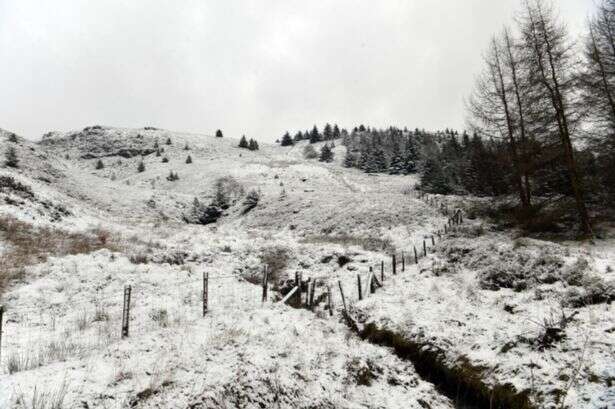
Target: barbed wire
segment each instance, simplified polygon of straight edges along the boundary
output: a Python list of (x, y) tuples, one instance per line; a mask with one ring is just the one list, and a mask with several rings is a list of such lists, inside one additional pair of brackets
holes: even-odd
[[(5, 316), (9, 317), (6, 328), (12, 331), (11, 342), (0, 346), (12, 353), (34, 348), (51, 347), (53, 342), (69, 342), (87, 350), (85, 357), (104, 347), (120, 343), (122, 339), (120, 325), (123, 315), (124, 288), (129, 285), (135, 297), (132, 301), (128, 325), (130, 335), (142, 335), (173, 328), (178, 325), (193, 325), (203, 316), (200, 300), (203, 290), (203, 278), (197, 275), (193, 278), (165, 284), (166, 293), (156, 294), (164, 299), (151, 302), (152, 290), (158, 287), (158, 282), (126, 282), (114, 292), (98, 290), (88, 297), (69, 299), (38, 307), (4, 308)], [(262, 285), (251, 282), (256, 276), (237, 274), (209, 274), (205, 268), (200, 274), (206, 274), (208, 288), (207, 314), (263, 306), (261, 295)], [(354, 274), (361, 280), (362, 297), (352, 291), (345, 295), (347, 305), (351, 307), (357, 303), (373, 298), (368, 280), (372, 274), (380, 281), (387, 265), (387, 279), (399, 277), (405, 268), (418, 265), (407, 261), (425, 257), (429, 237), (433, 248), (436, 234), (440, 238), (440, 232), (424, 235), (422, 256), (417, 250), (396, 252), (389, 254), (390, 264), (387, 256), (365, 264), (362, 269)], [(307, 273), (307, 280), (302, 279), (301, 288), (307, 282), (320, 280), (327, 284), (333, 310), (340, 310), (342, 303), (342, 295), (337, 295), (331, 282), (335, 280), (341, 282), (344, 277), (335, 274), (317, 275)], [(247, 287), (228, 286), (221, 292), (211, 292), (209, 284), (233, 278), (251, 285)], [(403, 305), (407, 302), (379, 299), (377, 303)], [(401, 264), (403, 268), (394, 275), (393, 270)], [(196, 304), (186, 303), (186, 299), (196, 299)], [(297, 295), (301, 303), (303, 298), (301, 290)], [(169, 293), (168, 288), (175, 289), (174, 294)], [(384, 287), (386, 279), (379, 283)], [(192, 290), (186, 294), (186, 287)], [(358, 291), (358, 286), (353, 288)]]

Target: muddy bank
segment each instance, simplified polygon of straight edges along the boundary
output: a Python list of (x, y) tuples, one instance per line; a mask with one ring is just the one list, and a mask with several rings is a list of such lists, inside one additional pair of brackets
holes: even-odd
[(507, 384), (492, 386), (486, 384), (483, 380), (483, 373), (488, 369), (475, 366), (465, 359), (459, 359), (454, 363), (447, 362), (443, 351), (431, 345), (424, 343), (417, 343), (389, 330), (378, 328), (375, 324), (371, 323), (360, 328), (356, 325), (349, 325), (363, 339), (377, 345), (393, 348), (396, 354), (401, 358), (412, 362), (418, 374), (424, 379), (434, 384), (437, 388), (460, 408), (493, 409), (538, 409), (530, 403), (529, 391), (517, 391), (512, 384)]

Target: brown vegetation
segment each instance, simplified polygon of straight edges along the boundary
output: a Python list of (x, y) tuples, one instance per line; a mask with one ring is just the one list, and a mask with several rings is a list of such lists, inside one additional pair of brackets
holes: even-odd
[(49, 227), (36, 227), (30, 224), (8, 216), (2, 216), (0, 220), (0, 238), (6, 247), (0, 254), (0, 296), (12, 280), (18, 279), (24, 275), (26, 266), (37, 264), (46, 261), (48, 257), (81, 254), (87, 254), (105, 248), (117, 252), (118, 246), (108, 231), (100, 229), (95, 229), (85, 233), (75, 233)]

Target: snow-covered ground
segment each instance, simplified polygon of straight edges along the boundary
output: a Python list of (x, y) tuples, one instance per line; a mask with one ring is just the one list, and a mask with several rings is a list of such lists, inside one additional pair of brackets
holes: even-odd
[[(453, 260), (451, 249), (459, 242), (472, 245), (472, 254), (513, 246), (510, 236), (488, 232), (475, 238), (448, 236), (432, 253), (417, 266), (411, 265), (413, 245), (421, 250), (423, 241), (447, 222), (434, 205), (418, 199), (413, 177), (370, 175), (341, 167), (345, 149), (337, 144), (335, 163), (327, 164), (302, 159), (303, 144), (287, 148), (263, 144), (257, 153), (237, 148), (237, 140), (142, 129), (91, 128), (84, 131), (53, 135), (36, 144), (20, 140), (17, 146), (21, 169), (0, 169), (0, 173), (30, 187), (32, 194), (0, 188), (0, 216), (23, 221), (32, 226), (82, 235), (98, 242), (92, 251), (40, 255), (0, 295), (5, 308), (0, 379), (0, 407), (30, 405), (35, 395), (64, 396), (64, 407), (154, 407), (449, 408), (457, 404), (418, 376), (411, 363), (397, 357), (392, 350), (360, 340), (341, 320), (340, 281), (352, 312), (364, 323), (371, 322), (443, 349), (452, 363), (462, 357), (485, 369), (485, 384), (511, 383), (520, 390), (531, 387), (535, 401), (569, 384), (564, 407), (600, 408), (613, 406), (615, 313), (612, 306), (604, 303), (578, 308), (558, 307), (570, 288), (560, 280), (519, 291), (482, 289), (477, 280), (486, 264), (473, 259)], [(234, 205), (215, 225), (186, 225), (181, 217), (190, 210), (194, 198), (205, 204), (213, 198), (215, 179), (232, 175), (244, 188), (261, 190), (259, 206), (245, 215)], [(280, 296), (271, 289), (268, 302), (262, 304), (259, 282), (264, 263), (272, 265), (281, 287), (299, 271), (304, 279), (316, 280), (316, 299), (331, 288), (335, 313), (331, 318), (323, 303), (310, 312), (274, 303)], [(612, 283), (610, 270), (615, 252), (604, 242), (588, 248), (574, 244), (520, 243), (527, 248), (553, 246), (566, 264), (573, 264), (581, 254), (588, 262), (585, 268)], [(544, 319), (562, 313), (578, 311), (561, 342), (542, 350), (523, 342), (539, 333)], [(356, 281), (359, 274), (365, 286), (370, 266), (379, 273), (381, 261), (385, 261), (385, 287), (358, 303)], [(130, 337), (120, 338), (124, 286), (132, 286)], [(410, 256), (404, 273), (391, 277), (390, 254)], [(209, 312), (202, 318), (202, 273), (209, 274)], [(8, 262), (12, 245), (7, 232), (0, 231), (0, 258)], [(172, 170), (180, 176), (176, 182), (165, 179)], [(139, 161), (143, 160), (146, 170), (137, 173)], [(507, 261), (494, 256), (487, 264)], [(155, 143), (165, 151), (155, 155)], [(95, 169), (99, 158), (105, 168)]]

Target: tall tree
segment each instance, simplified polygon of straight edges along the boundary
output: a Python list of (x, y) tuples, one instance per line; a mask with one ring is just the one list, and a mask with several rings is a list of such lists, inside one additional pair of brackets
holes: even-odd
[(615, 150), (615, 0), (602, 0), (597, 12), (589, 21), (587, 38), (585, 40), (585, 70), (582, 76), (584, 106), (591, 107), (590, 118), (597, 128), (600, 144), (610, 150)]
[(280, 144), (282, 145), (280, 146), (291, 146), (294, 144), (293, 139), (290, 135), (289, 132), (286, 132), (283, 137)]
[(572, 126), (577, 118), (572, 106), (577, 92), (574, 63), (575, 59), (568, 39), (566, 27), (558, 21), (552, 8), (542, 0), (525, 0), (525, 9), (520, 20), (520, 28), (522, 35), (523, 46), (528, 66), (537, 68), (531, 71), (531, 77), (532, 85), (541, 92), (543, 99), (548, 100), (556, 132), (560, 140), (564, 161), (567, 171), (581, 229), (585, 236), (591, 236), (592, 232), (590, 220), (585, 201), (581, 176), (579, 172), (572, 140)]
[(522, 174), (517, 143), (515, 118), (511, 104), (512, 94), (510, 83), (510, 70), (505, 67), (501, 40), (494, 37), (491, 42), (489, 50), (485, 57), (486, 70), (477, 80), (474, 93), (470, 101), (470, 109), (473, 117), (482, 127), (508, 141), (509, 150), (514, 172), (513, 178), (522, 208), (527, 211), (530, 205), (527, 193), (522, 182)]
[(310, 143), (316, 143), (320, 141), (321, 141), (321, 136), (315, 124), (311, 132), (310, 133)]
[(332, 162), (334, 158), (334, 154), (332, 150), (329, 146), (329, 145), (325, 143), (322, 147), (320, 152), (319, 161), (324, 162)]

